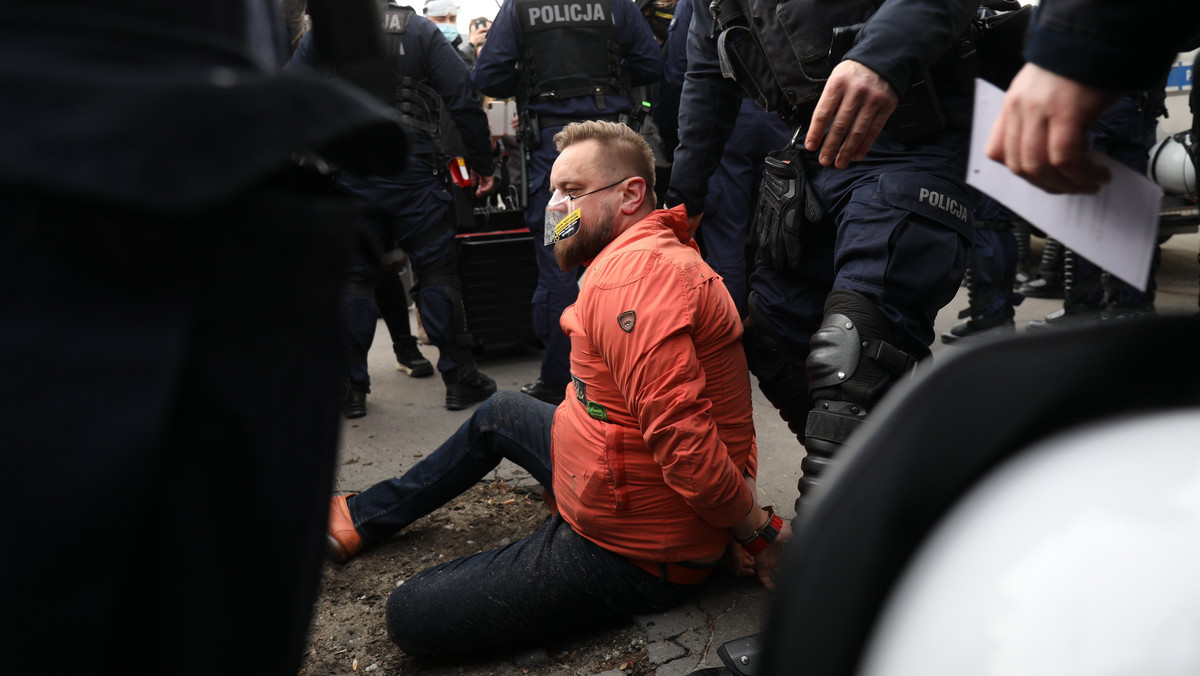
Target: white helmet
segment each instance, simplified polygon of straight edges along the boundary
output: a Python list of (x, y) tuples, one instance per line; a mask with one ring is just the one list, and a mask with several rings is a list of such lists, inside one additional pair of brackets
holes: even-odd
[(1193, 676), (1200, 673), (1200, 409), (1178, 411), (1088, 425), (1036, 444), (998, 468), (965, 495), (931, 533), (899, 579), (870, 638), (859, 676), (1146, 676)]
[(1190, 131), (1185, 131), (1166, 137), (1157, 143), (1150, 153), (1149, 177), (1169, 193), (1194, 199), (1197, 197), (1196, 167), (1193, 159), (1197, 151)]

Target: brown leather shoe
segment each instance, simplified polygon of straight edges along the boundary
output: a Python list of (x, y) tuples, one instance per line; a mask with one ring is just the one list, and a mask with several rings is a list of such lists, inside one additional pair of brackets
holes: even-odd
[(344, 563), (362, 551), (363, 543), (359, 534), (353, 524), (346, 500), (350, 495), (332, 497), (327, 536), (329, 557), (336, 562)]

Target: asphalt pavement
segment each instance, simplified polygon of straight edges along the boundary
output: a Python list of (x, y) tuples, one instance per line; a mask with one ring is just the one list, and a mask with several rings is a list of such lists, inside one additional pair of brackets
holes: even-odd
[[(401, 472), (441, 443), (466, 419), (472, 409), (448, 412), (444, 407), (444, 388), (439, 377), (412, 379), (397, 371), (384, 324), (380, 323), (369, 359), (372, 383), (367, 416), (344, 424), (337, 489), (353, 492)], [(636, 622), (646, 635), (647, 651), (658, 676), (681, 676), (700, 668), (720, 665), (715, 649), (724, 642), (760, 631), (770, 597), (756, 580), (737, 580), (718, 574), (697, 600), (660, 615), (637, 617)], [(761, 504), (773, 504), (778, 514), (791, 519), (803, 449), (773, 408), (756, 388), (754, 398), (760, 469), (758, 483)], [(1194, 233), (1171, 237), (1163, 246), (1163, 262), (1159, 275), (1157, 308), (1160, 313), (1197, 313), (1200, 236)], [(541, 353), (524, 345), (487, 347), (480, 357), (480, 368), (495, 379), (500, 389), (515, 390), (537, 378)], [(1018, 332), (1032, 319), (1040, 319), (1061, 306), (1061, 301), (1030, 298), (1016, 309)], [(965, 288), (936, 318), (937, 335), (959, 322), (956, 313), (967, 305)], [(497, 472), (509, 482), (532, 482), (522, 469), (505, 462)], [(971, 348), (943, 345), (938, 339), (933, 346), (934, 360), (950, 351)], [(421, 351), (433, 362), (438, 350), (424, 344)]]

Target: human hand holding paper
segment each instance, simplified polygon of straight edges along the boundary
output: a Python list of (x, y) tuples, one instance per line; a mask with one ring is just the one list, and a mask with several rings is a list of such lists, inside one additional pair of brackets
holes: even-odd
[(1089, 150), (1089, 159), (1108, 168), (1112, 180), (1092, 195), (1052, 195), (1018, 177), (1002, 164), (988, 158), (986, 151), (989, 134), (1002, 104), (1005, 92), (982, 80), (977, 80), (975, 108), (967, 182), (990, 196), (1090, 261), (1141, 290), (1145, 290), (1158, 231), (1158, 221), (1162, 192), (1160, 188), (1144, 176), (1097, 152)]

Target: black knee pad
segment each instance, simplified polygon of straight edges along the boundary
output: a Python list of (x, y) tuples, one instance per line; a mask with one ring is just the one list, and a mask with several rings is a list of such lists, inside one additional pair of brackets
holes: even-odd
[(805, 496), (822, 475), (837, 449), (841, 447), (892, 384), (917, 365), (914, 358), (891, 345), (891, 325), (869, 298), (855, 291), (836, 290), (827, 297), (822, 327), (813, 335), (806, 365), (810, 391), (815, 406), (807, 419), (804, 442), (807, 455), (801, 466), (804, 474), (800, 484), (801, 496)]
[(744, 323), (743, 343), (750, 371), (757, 377), (760, 388), (769, 401), (774, 405), (791, 430), (801, 439), (805, 420), (813, 405), (808, 390), (807, 377), (803, 366), (802, 355), (781, 337), (769, 320), (758, 308), (752, 295), (748, 304), (748, 316)]

